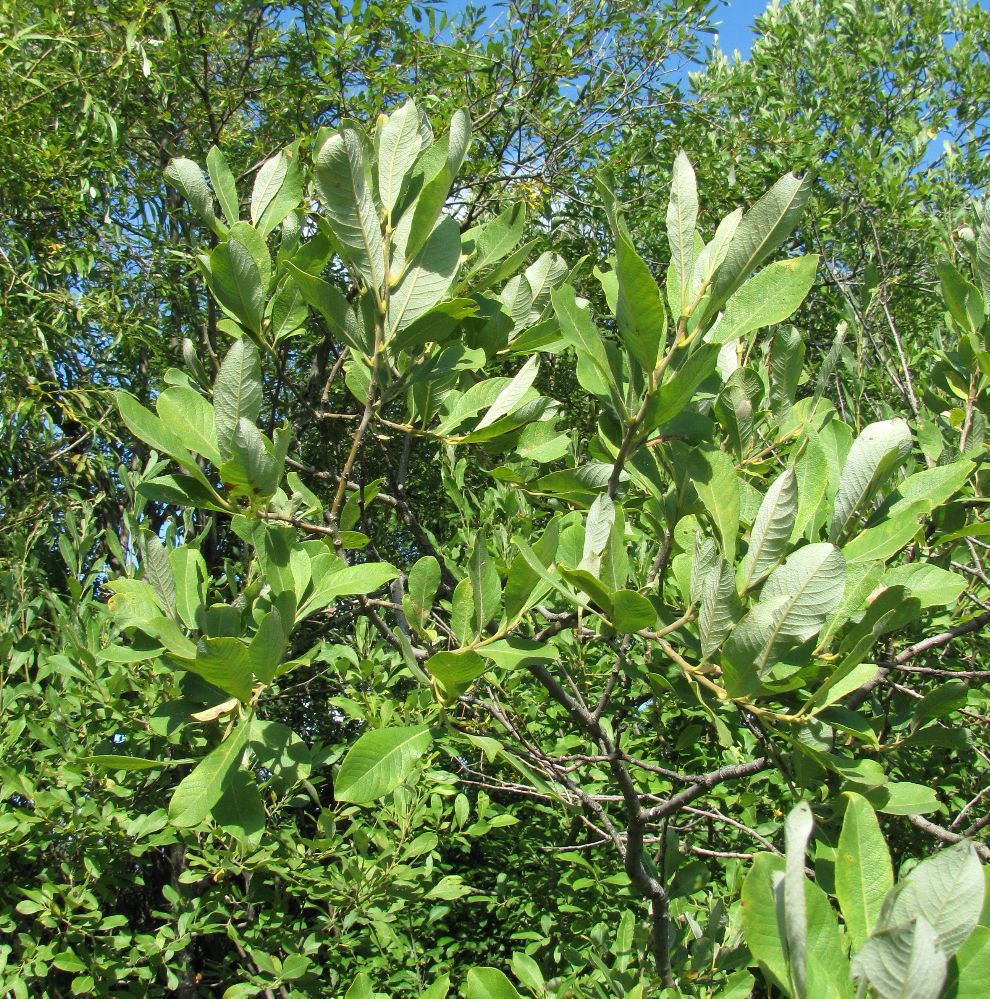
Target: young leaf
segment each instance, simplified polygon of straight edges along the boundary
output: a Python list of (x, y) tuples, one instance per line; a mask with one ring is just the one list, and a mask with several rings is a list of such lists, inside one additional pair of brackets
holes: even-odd
[(433, 738), (427, 724), (411, 726), (380, 729), (363, 734), (349, 750), (336, 775), (334, 782), (334, 795), (337, 800), (358, 804), (366, 804), (379, 800), (397, 787), (404, 779), (417, 761), (429, 748)]
[(667, 234), (671, 252), (671, 261), (677, 280), (679, 291), (679, 317), (687, 315), (691, 301), (695, 259), (695, 232), (698, 214), (698, 201), (696, 181), (693, 167), (682, 150), (676, 156), (673, 167), (670, 196), (666, 219)]

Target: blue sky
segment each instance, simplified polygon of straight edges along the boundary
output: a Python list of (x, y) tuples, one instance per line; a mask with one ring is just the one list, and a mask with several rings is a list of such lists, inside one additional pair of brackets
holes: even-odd
[(755, 19), (767, 6), (766, 0), (730, 0), (730, 2), (718, 10), (714, 19), (721, 23), (719, 34), (719, 46), (726, 54), (730, 55), (737, 48), (745, 59), (750, 53), (753, 36), (751, 28)]

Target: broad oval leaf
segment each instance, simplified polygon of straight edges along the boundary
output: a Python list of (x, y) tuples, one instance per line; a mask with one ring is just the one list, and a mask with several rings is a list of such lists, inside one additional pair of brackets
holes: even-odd
[(379, 729), (362, 735), (347, 753), (334, 779), (334, 795), (337, 800), (358, 804), (365, 804), (378, 800), (396, 788), (404, 779), (418, 759), (428, 750), (432, 742), (432, 736), (428, 725), (421, 725)]

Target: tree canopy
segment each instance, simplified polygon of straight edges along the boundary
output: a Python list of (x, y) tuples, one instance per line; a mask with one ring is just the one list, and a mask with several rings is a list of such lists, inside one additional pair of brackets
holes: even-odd
[(760, 16), (751, 56), (727, 58), (711, 40), (720, 12), (712, 2), (518, 2), (451, 12), (432, 3), (14, 3), (0, 11), (0, 525), (0, 995), (432, 997), (979, 997), (990, 989), (988, 560), (986, 504), (990, 366), (990, 212), (986, 207), (990, 13), (952, 0), (893, 5), (793, 0)]

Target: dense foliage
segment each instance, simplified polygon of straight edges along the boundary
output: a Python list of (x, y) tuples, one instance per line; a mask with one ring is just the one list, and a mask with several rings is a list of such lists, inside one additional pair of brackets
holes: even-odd
[(405, 4), (87, 3), (14, 3), (0, 11), (0, 335), (1, 353), (0, 635), (0, 993), (15, 996), (554, 996), (972, 997), (990, 992), (988, 741), (986, 434), (990, 410), (990, 213), (979, 204), (987, 167), (987, 12), (945, 0), (880, 6), (796, 0), (766, 13), (750, 60), (713, 55), (686, 91), (682, 69), (701, 55), (714, 11), (708, 3), (523, 3), (458, 15)]

